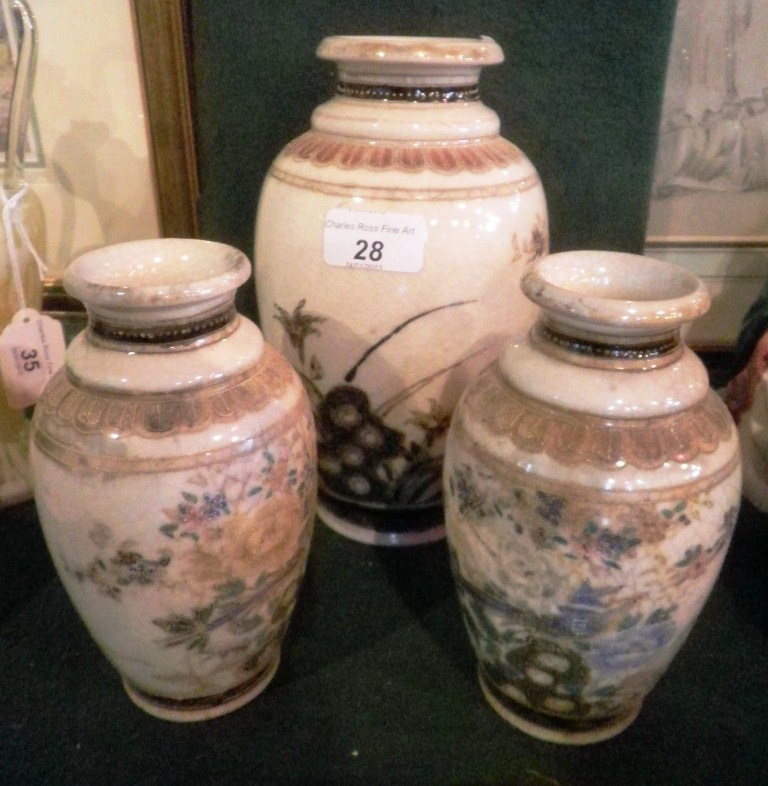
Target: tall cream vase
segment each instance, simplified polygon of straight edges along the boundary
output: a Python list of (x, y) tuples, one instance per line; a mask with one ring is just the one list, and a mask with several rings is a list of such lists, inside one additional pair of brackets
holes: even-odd
[(69, 596), (98, 645), (116, 668), (132, 701), (152, 715), (175, 721), (202, 720), (232, 711), (256, 696), (272, 679), (305, 566), (312, 532), (316, 486), (315, 437), (310, 407), (301, 383), (289, 363), (265, 343), (256, 325), (234, 312), (235, 289), (249, 277), (250, 266), (244, 255), (227, 245), (194, 240), (171, 239), (128, 242), (92, 251), (75, 260), (65, 271), (64, 287), (86, 304), (90, 324), (68, 347), (65, 366), (49, 383), (35, 409), (31, 455), (37, 509), (51, 556)]
[(264, 183), (257, 215), (255, 240), (256, 288), (263, 335), (291, 359), (311, 395), (318, 431), (321, 518), (326, 524), (354, 540), (381, 545), (408, 545), (442, 538), (441, 471), (445, 436), (454, 405), (466, 383), (492, 359), (506, 339), (529, 328), (535, 310), (519, 291), (519, 279), (527, 264), (548, 250), (548, 224), (544, 193), (537, 172), (521, 151), (499, 135), (499, 117), (478, 99), (480, 68), (502, 62), (502, 50), (492, 40), (391, 37), (330, 37), (319, 45), (318, 56), (338, 63), (337, 95), (313, 111), (311, 130), (287, 145), (275, 160)]
[(447, 536), (465, 623), (478, 659), (479, 678), (487, 700), (505, 719), (534, 736), (571, 745), (596, 742), (618, 734), (636, 718), (642, 702), (684, 642), (712, 588), (729, 545), (740, 502), (741, 474), (738, 436), (726, 406), (710, 388), (703, 363), (681, 342), (681, 326), (705, 312), (710, 300), (702, 283), (691, 272), (663, 262), (627, 254), (588, 251), (554, 254), (534, 264), (523, 280), (524, 290), (543, 310), (529, 337), (508, 343), (498, 359), (467, 388), (453, 416), (445, 462)]

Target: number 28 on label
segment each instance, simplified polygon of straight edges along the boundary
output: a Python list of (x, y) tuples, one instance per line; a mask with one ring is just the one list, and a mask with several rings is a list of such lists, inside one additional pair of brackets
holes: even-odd
[(333, 208), (326, 213), (323, 242), (324, 260), (329, 265), (363, 270), (416, 273), (422, 270), (427, 233), (425, 221), (421, 215), (393, 213), (380, 213)]

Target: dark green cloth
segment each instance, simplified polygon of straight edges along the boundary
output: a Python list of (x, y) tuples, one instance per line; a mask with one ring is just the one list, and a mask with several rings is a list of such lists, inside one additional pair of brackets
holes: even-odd
[[(311, 111), (334, 93), (335, 67), (314, 57), (321, 38), (333, 34), (369, 34), (491, 36), (504, 48), (506, 63), (485, 69), (480, 81), (482, 99), (500, 115), (503, 135), (523, 149), (539, 170), (549, 202), (552, 250), (596, 248), (641, 252), (643, 248), (666, 65), (675, 8), (675, 0), (626, 0), (620, 4), (590, 0), (485, 0), (479, 4), (458, 0), (383, 0), (340, 3), (335, 0), (283, 0), (275, 2), (191, 0), (191, 14), (195, 116), (200, 172), (199, 216), (202, 236), (234, 244), (252, 257), (255, 207), (266, 171), (280, 149), (309, 127)], [(245, 313), (254, 313), (253, 287), (243, 288), (239, 305)]]
[(46, 554), (32, 503), (2, 511), (0, 525), (3, 565), (0, 575), (0, 784), (66, 786), (208, 784), (366, 784), (577, 786), (709, 786), (768, 784), (768, 570), (768, 519), (745, 504), (722, 575), (686, 645), (648, 698), (635, 724), (612, 741), (585, 748), (566, 748), (534, 740), (504, 723), (485, 702), (476, 681), (474, 660), (460, 618), (444, 543), (410, 549), (376, 549), (347, 541), (318, 523), (306, 578), (276, 678), (263, 694), (242, 709), (222, 718), (198, 724), (175, 724), (154, 719), (130, 704), (115, 672), (96, 648), (73, 610)]
[(733, 376), (743, 369), (749, 361), (757, 343), (768, 329), (768, 282), (766, 282), (761, 291), (748, 310), (742, 321), (733, 354), (733, 362), (729, 376)]

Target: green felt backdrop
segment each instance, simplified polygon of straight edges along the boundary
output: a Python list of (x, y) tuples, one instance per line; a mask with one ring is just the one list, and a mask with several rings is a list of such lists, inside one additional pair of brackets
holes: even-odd
[[(308, 128), (313, 107), (333, 95), (334, 66), (316, 59), (314, 52), (322, 37), (333, 34), (491, 35), (505, 50), (506, 63), (485, 70), (481, 79), (482, 100), (500, 114), (503, 134), (524, 150), (539, 170), (549, 200), (552, 250), (597, 247), (642, 252), (667, 57), (675, 8), (675, 0), (487, 0), (481, 3), (452, 0), (387, 0), (348, 2), (329, 0), (225, 0), (191, 0), (191, 14), (195, 116), (201, 187), (199, 213), (201, 236), (235, 244), (252, 257), (254, 215), (260, 188), (271, 161), (286, 143)], [(253, 310), (253, 292), (242, 292), (240, 308)]]
[(606, 743), (577, 749), (531, 739), (505, 723), (485, 702), (475, 677), (475, 661), (462, 626), (445, 542), (400, 551), (361, 546), (317, 524), (306, 577), (275, 679), (262, 695), (235, 713), (201, 724), (173, 724), (152, 718), (135, 708), (124, 694), (119, 678), (81, 624), (46, 554), (32, 502), (0, 513), (0, 697), (0, 784), (11, 786), (737, 786), (765, 786), (768, 780), (765, 744), (768, 739), (768, 572), (768, 520), (745, 503), (724, 570), (689, 639), (628, 730)]

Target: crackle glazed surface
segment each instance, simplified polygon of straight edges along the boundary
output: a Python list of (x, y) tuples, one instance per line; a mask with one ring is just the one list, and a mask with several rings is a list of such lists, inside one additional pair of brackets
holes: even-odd
[[(536, 737), (566, 743), (594, 742), (617, 734), (635, 718), (641, 703), (686, 638), (717, 577), (735, 525), (740, 497), (740, 466), (737, 436), (728, 411), (708, 386), (706, 373), (695, 355), (679, 343), (679, 325), (707, 308), (707, 296), (687, 275), (645, 258), (587, 253), (552, 255), (524, 280), (525, 289), (544, 309), (528, 340), (511, 343), (466, 391), (453, 418), (445, 462), (447, 535), (465, 623), (478, 658), (480, 682), (488, 701), (507, 720)], [(647, 273), (669, 297), (664, 301), (652, 294), (655, 284), (642, 284)]]
[[(256, 282), (261, 323), (266, 337), (289, 357), (305, 382), (315, 410), (318, 427), (322, 519), (347, 536), (374, 544), (409, 544), (442, 537), (441, 472), (445, 436), (453, 408), (466, 383), (493, 358), (508, 335), (529, 328), (535, 310), (519, 291), (521, 271), (548, 248), (547, 210), (540, 179), (523, 152), (499, 135), (499, 117), (478, 100), (477, 84), (480, 68), (503, 60), (500, 48), (489, 40), (332, 37), (321, 43), (318, 54), (339, 64), (337, 95), (314, 111), (311, 130), (287, 145), (275, 161), (264, 184), (256, 225)], [(338, 257), (342, 236), (352, 244), (348, 257)]]
[[(161, 241), (156, 258), (140, 246), (122, 245), (91, 261), (93, 269), (75, 268), (68, 286), (79, 294), (87, 291), (90, 325), (69, 347), (66, 366), (51, 382), (36, 409), (32, 453), (36, 500), (48, 547), (64, 585), (95, 640), (120, 673), (131, 698), (149, 713), (172, 720), (201, 720), (233, 710), (258, 694), (273, 676), (306, 561), (310, 542), (315, 494), (315, 437), (311, 412), (302, 385), (287, 361), (266, 344), (256, 326), (232, 312), (235, 287), (248, 275), (247, 261), (231, 249), (213, 244), (189, 248), (180, 241)], [(231, 316), (221, 327), (205, 328), (222, 309)], [(228, 254), (233, 264), (218, 272), (216, 253)], [(200, 326), (201, 334), (192, 339), (168, 337)], [(164, 313), (188, 311), (188, 319), (163, 321)], [(185, 283), (191, 271), (207, 277), (198, 283)], [(186, 271), (172, 264), (185, 254)], [(146, 242), (150, 252), (158, 241)]]

